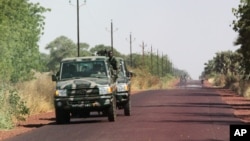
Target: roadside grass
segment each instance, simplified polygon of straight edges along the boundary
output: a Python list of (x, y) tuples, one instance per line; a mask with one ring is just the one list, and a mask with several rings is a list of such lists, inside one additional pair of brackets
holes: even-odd
[(239, 79), (241, 78), (238, 76), (234, 76), (230, 75), (226, 76), (219, 74), (218, 75), (208, 78), (208, 82), (214, 86), (217, 87), (222, 88), (226, 88), (231, 90), (235, 92), (237, 95), (242, 96), (248, 98), (250, 98), (250, 80)]
[(148, 72), (146, 70), (138, 69), (133, 69), (133, 73), (136, 75), (131, 79), (132, 87), (131, 86), (132, 91), (148, 90), (157, 89), (168, 89), (173, 88), (175, 83), (177, 79), (170, 75), (169, 75), (162, 77), (152, 75)]
[(36, 114), (46, 112), (52, 110), (53, 110), (53, 95), (55, 91), (55, 84), (51, 79), (51, 74), (49, 73), (36, 73), (35, 76), (36, 79), (29, 81), (17, 84), (15, 87), (19, 90), (20, 97), (27, 102), (27, 108), (28, 106), (30, 110), (30, 114)]

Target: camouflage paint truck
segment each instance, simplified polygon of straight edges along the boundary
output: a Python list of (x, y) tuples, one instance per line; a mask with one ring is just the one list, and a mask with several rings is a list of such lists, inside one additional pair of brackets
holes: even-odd
[(117, 92), (116, 81), (112, 74), (112, 70), (107, 58), (108, 57), (102, 56), (91, 56), (89, 57), (83, 57), (67, 58), (62, 60), (60, 64), (60, 70), (56, 75), (52, 75), (52, 80), (56, 82), (56, 91), (54, 95), (54, 102), (56, 121), (59, 124), (65, 123), (69, 123), (71, 118), (76, 117), (91, 117), (91, 112), (96, 112), (98, 116), (107, 116), (109, 121), (115, 121), (116, 117), (116, 90)]
[(130, 116), (131, 114), (131, 101), (130, 97), (131, 87), (131, 82), (130, 78), (132, 77), (131, 72), (129, 72), (126, 66), (126, 64), (123, 58), (117, 57), (116, 56), (117, 62), (118, 62), (120, 66), (119, 67), (120, 70), (119, 71), (117, 81), (117, 96), (116, 94), (117, 107), (120, 109), (124, 109), (124, 115), (126, 116)]

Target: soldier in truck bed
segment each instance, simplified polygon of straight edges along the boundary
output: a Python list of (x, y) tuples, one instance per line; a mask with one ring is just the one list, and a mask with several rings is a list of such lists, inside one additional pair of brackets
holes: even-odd
[(108, 51), (108, 55), (109, 59), (108, 60), (111, 65), (113, 69), (113, 74), (115, 77), (115, 81), (117, 79), (118, 75), (119, 68), (118, 63), (114, 56), (113, 57), (113, 52), (112, 51)]
[(109, 51), (108, 54), (109, 59), (108, 59), (114, 70), (118, 70), (118, 62), (117, 61), (113, 55), (112, 51)]

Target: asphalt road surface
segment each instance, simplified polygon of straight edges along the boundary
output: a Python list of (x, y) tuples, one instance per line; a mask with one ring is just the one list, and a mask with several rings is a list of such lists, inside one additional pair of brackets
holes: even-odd
[(48, 125), (39, 128), (18, 136), (8, 139), (8, 141), (229, 141), (229, 124), (242, 124), (240, 120), (234, 117), (232, 108), (223, 102), (218, 94), (212, 89), (201, 88), (199, 81), (188, 82), (185, 86), (170, 90), (153, 90), (141, 92), (132, 96), (132, 116), (124, 116), (122, 111), (118, 111), (118, 114), (116, 122), (108, 122), (106, 117), (93, 118), (77, 119), (71, 120), (71, 124), (57, 125), (54, 122)]

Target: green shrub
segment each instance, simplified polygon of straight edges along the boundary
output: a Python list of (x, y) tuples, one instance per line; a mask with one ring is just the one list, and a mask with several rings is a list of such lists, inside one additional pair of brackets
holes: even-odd
[(225, 87), (228, 88), (232, 85), (237, 82), (239, 82), (239, 80), (237, 76), (233, 75), (227, 75), (225, 78)]
[(11, 129), (15, 126), (14, 122), (13, 122), (11, 117), (8, 111), (2, 112), (1, 110), (0, 115), (0, 129)]
[(221, 74), (217, 74), (214, 78), (215, 78), (214, 81), (214, 85), (217, 86), (225, 86), (225, 76)]
[(25, 117), (24, 116), (29, 114), (29, 108), (27, 108), (24, 101), (22, 100), (21, 99), (16, 90), (11, 90), (9, 95), (9, 99), (8, 99), (11, 116), (12, 114), (16, 120), (17, 119), (18, 121), (23, 120), (25, 120)]
[(0, 86), (0, 125), (0, 129), (10, 129), (14, 127), (17, 120), (18, 121), (25, 120), (25, 115), (27, 115), (29, 114), (29, 110), (26, 106), (24, 101), (22, 100), (18, 94), (17, 90), (4, 86)]

